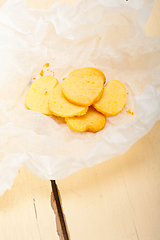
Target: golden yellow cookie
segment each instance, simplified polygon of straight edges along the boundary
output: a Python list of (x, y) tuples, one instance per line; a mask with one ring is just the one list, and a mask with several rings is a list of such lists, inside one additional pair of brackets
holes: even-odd
[(79, 116), (83, 115), (87, 112), (88, 108), (89, 107), (84, 107), (76, 105), (70, 102), (66, 99), (62, 93), (61, 88), (62, 90), (63, 83), (62, 81), (55, 89), (54, 89), (50, 97), (49, 104), (49, 108), (53, 115), (63, 117), (68, 117)]
[(122, 110), (126, 103), (127, 99), (127, 94), (126, 89), (122, 82), (121, 82), (117, 80), (113, 80), (109, 82), (108, 82), (104, 88), (104, 91), (102, 96), (98, 101), (93, 104), (93, 107), (98, 111), (102, 113), (107, 116), (112, 116), (116, 115)]
[(103, 73), (99, 70), (95, 68), (91, 68), (87, 67), (89, 68), (83, 68), (72, 71), (64, 81), (63, 83), (64, 83), (62, 87), (62, 91), (65, 97), (71, 102), (78, 105), (83, 106), (89, 106), (91, 105), (100, 98), (103, 92), (104, 87), (105, 77)]
[(57, 86), (58, 82), (58, 81), (55, 77), (47, 75), (48, 76), (45, 76), (41, 77), (34, 82), (29, 89), (27, 95), (26, 94), (25, 104), (28, 109), (35, 111), (40, 112), (46, 115), (52, 115), (52, 114), (49, 109), (48, 104), (50, 96), (50, 95), (55, 87)]
[(78, 132), (82, 132), (86, 131), (95, 132), (102, 130), (104, 128), (106, 121), (106, 117), (102, 114), (96, 111), (93, 107), (89, 107), (88, 111), (84, 116), (68, 118), (65, 119), (68, 126), (73, 130)]
[(69, 77), (73, 76), (78, 77), (83, 77), (85, 75), (91, 75), (89, 76), (94, 75), (92, 74), (99, 76), (97, 77), (101, 76), (103, 79), (105, 84), (106, 78), (103, 72), (100, 70), (96, 68), (91, 67), (87, 67), (85, 68), (77, 69), (70, 72), (68, 76)]

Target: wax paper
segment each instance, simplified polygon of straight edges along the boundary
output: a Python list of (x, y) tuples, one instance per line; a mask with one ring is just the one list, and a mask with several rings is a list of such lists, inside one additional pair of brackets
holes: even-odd
[[(28, 9), (25, 0), (9, 0), (0, 10), (0, 129), (0, 196), (11, 187), (20, 167), (28, 169), (38, 176), (45, 179), (57, 179), (64, 178), (82, 168), (89, 167), (124, 153), (139, 139), (151, 130), (156, 121), (160, 119), (160, 37), (145, 37), (144, 27), (151, 12), (154, 2), (150, 0), (131, 0), (127, 1), (121, 0), (80, 0), (75, 4), (70, 6), (56, 2), (49, 10)], [(117, 79), (123, 82), (127, 90), (127, 103), (121, 113), (116, 116), (107, 118), (106, 126), (102, 131), (95, 133), (78, 133), (71, 130), (61, 118), (49, 117), (37, 112), (31, 111), (26, 108), (24, 103), (26, 92), (33, 81), (39, 77), (41, 70), (46, 74), (55, 76), (61, 83), (62, 78), (66, 77), (71, 70), (87, 66), (97, 68), (103, 71), (106, 76), (107, 82), (113, 79)], [(50, 67), (43, 66), (48, 62)]]

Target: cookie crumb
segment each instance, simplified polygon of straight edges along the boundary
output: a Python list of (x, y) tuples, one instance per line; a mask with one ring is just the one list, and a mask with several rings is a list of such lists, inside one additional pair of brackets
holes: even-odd
[(41, 77), (42, 77), (44, 73), (43, 68), (40, 73)]
[(51, 64), (47, 63), (46, 62), (45, 67), (49, 67), (49, 65)]
[(125, 111), (129, 114), (130, 114), (134, 115), (133, 111), (132, 113), (130, 109)]

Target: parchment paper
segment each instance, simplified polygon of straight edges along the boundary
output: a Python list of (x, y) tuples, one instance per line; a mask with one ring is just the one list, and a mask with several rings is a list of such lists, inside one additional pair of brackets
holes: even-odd
[[(131, 145), (151, 130), (156, 121), (160, 118), (160, 39), (156, 37), (146, 37), (143, 29), (150, 14), (153, 4), (153, 0), (136, 0), (132, 1), (116, 0), (81, 0), (72, 6), (62, 5), (57, 2), (47, 11), (32, 9), (28, 9), (24, 0), (9, 0), (0, 10), (0, 134), (0, 196), (9, 188), (11, 188), (14, 179), (17, 174), (19, 167), (25, 167), (41, 178), (48, 179), (56, 179), (63, 178), (84, 167), (89, 167), (113, 157), (125, 153)], [(75, 133), (59, 118), (46, 116), (26, 109), (24, 102), (26, 93), (34, 78), (40, 77), (39, 73), (43, 69), (45, 74), (54, 74), (60, 82), (71, 70), (88, 66), (96, 67), (104, 72), (108, 81), (115, 79), (122, 81), (126, 87), (128, 95), (127, 104), (121, 113), (117, 116), (108, 118), (105, 128), (97, 133)], [(50, 62), (49, 72), (43, 65)], [(126, 113), (129, 109), (133, 114)]]

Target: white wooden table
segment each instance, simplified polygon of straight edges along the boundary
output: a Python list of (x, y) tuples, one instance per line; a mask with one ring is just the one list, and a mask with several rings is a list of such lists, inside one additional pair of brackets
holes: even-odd
[(121, 156), (113, 158), (91, 168), (81, 170), (64, 179), (56, 181), (60, 192), (63, 210), (65, 214), (71, 240), (99, 240), (159, 240), (160, 238), (160, 121), (155, 124), (155, 125), (151, 132), (134, 144), (128, 152)]

